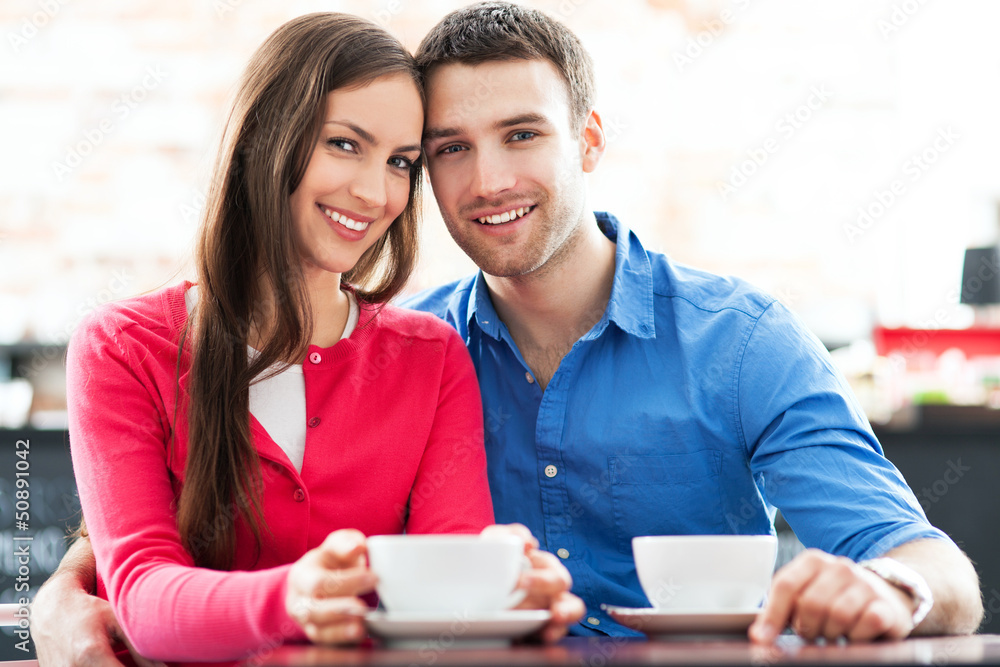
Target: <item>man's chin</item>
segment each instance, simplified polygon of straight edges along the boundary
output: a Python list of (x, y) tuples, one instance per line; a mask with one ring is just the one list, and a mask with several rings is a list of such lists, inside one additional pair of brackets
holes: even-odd
[(538, 268), (535, 263), (522, 256), (512, 256), (512, 253), (493, 253), (478, 251), (470, 251), (463, 248), (466, 253), (484, 273), (492, 277), (501, 278), (514, 278), (526, 276)]

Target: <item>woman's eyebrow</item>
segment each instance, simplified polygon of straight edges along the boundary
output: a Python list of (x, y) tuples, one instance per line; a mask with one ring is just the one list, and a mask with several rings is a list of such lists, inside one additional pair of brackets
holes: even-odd
[(349, 121), (332, 119), (325, 122), (325, 124), (338, 124), (347, 127), (357, 134), (368, 143), (374, 146), (378, 146), (378, 142), (374, 136), (369, 132)]
[[(347, 127), (357, 134), (368, 143), (373, 146), (378, 146), (379, 142), (371, 133), (357, 125), (348, 121), (332, 119), (325, 122), (325, 124), (338, 124)], [(422, 147), (418, 144), (414, 144), (397, 147), (394, 152), (419, 152)]]

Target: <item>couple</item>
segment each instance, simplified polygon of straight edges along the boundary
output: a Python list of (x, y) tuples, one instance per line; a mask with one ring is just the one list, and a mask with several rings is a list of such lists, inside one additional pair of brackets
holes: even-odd
[[(767, 643), (789, 625), (802, 636), (863, 640), (974, 631), (982, 614), (975, 569), (947, 536), (930, 526), (900, 474), (886, 461), (860, 409), (816, 340), (777, 302), (739, 281), (697, 272), (649, 251), (612, 216), (587, 212), (584, 176), (598, 167), (605, 145), (589, 58), (572, 32), (536, 11), (499, 1), (455, 11), (430, 31), (413, 61), (395, 40), (371, 24), (343, 15), (309, 15), (286, 24), (264, 43), (247, 68), (227, 127), (199, 241), (199, 284), (178, 286), (106, 308), (81, 325), (68, 354), (72, 450), (90, 541), (79, 541), (35, 601), (33, 629), (42, 662), (110, 661), (107, 637), (128, 636), (138, 653), (165, 660), (236, 659), (276, 636), (333, 643), (359, 640), (363, 628), (354, 614), (374, 584), (364, 564), (364, 535), (403, 532), (480, 532), (495, 521), (527, 525), (489, 529), (521, 532), (535, 568), (521, 581), (531, 592), (525, 604), (553, 609), (548, 635), (634, 635), (598, 610), (601, 603), (645, 607), (629, 545), (635, 534), (769, 534), (777, 506), (809, 549), (778, 573), (750, 639)], [(401, 290), (412, 267), (421, 161), (425, 159), (436, 199), (452, 236), (482, 270), (477, 276), (412, 297), (404, 305), (439, 317), (381, 305)], [(98, 591), (112, 606), (92, 596), (95, 555)], [(490, 417), (483, 451), (483, 409)]]

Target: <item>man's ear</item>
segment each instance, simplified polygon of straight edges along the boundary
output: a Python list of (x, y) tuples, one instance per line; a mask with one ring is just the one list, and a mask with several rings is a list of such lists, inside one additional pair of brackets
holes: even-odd
[(584, 122), (580, 139), (583, 172), (589, 173), (595, 170), (606, 148), (606, 138), (600, 116), (596, 110), (591, 110)]

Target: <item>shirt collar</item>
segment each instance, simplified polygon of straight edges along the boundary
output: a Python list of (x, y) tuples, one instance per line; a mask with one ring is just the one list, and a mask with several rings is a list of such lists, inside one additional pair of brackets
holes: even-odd
[(501, 337), (501, 322), (492, 302), (484, 276), (481, 270), (475, 276), (471, 289), (472, 298), (468, 300), (468, 321), (470, 325), (474, 319), (480, 330), (499, 341)]
[(605, 317), (625, 332), (640, 338), (655, 338), (652, 271), (648, 255), (637, 236), (613, 216), (605, 212), (595, 212), (599, 228), (608, 238), (616, 243), (616, 264), (612, 291)]
[[(636, 235), (613, 216), (605, 212), (595, 212), (598, 226), (607, 238), (616, 243), (615, 270), (612, 291), (608, 306), (602, 319), (595, 328), (594, 332), (597, 336), (603, 331), (609, 321), (615, 323), (623, 331), (640, 338), (655, 338), (652, 271), (648, 256)], [(493, 305), (483, 273), (479, 271), (473, 280), (468, 307), (467, 320), (470, 326), (474, 319), (482, 332), (497, 340), (501, 340), (502, 325)]]

